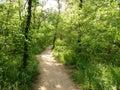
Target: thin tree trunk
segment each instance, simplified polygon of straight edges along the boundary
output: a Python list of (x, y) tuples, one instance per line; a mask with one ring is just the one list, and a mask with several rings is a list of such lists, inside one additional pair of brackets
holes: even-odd
[(33, 10), (34, 10), (33, 15), (33, 21), (35, 25), (36, 22), (36, 5)]
[(22, 20), (21, 9), (21, 4), (20, 0), (18, 0), (18, 4), (20, 9), (19, 10), (19, 16), (20, 20)]
[(24, 49), (23, 62), (23, 68), (26, 68), (27, 65), (28, 55), (29, 57), (28, 52), (28, 36), (29, 30), (31, 19), (31, 15), (32, 9), (31, 11), (32, 4), (32, 0), (28, 0), (28, 8), (27, 12), (28, 12), (26, 24), (24, 35)]
[(60, 0), (56, 1), (58, 2), (58, 15), (57, 19), (56, 28), (53, 39), (53, 45), (52, 49), (56, 48), (55, 47), (55, 43), (57, 38), (57, 32), (59, 21), (60, 9)]
[[(81, 25), (80, 22), (79, 22), (79, 27), (78, 27), (79, 28), (77, 33), (78, 33), (78, 45), (79, 45), (79, 48), (78, 51), (80, 53), (81, 52), (81, 36), (82, 36), (81, 30), (80, 30)], [(82, 4), (83, 4), (83, 0), (80, 0), (80, 3), (79, 3), (79, 10), (82, 9), (82, 7), (83, 5)], [(77, 15), (80, 16), (80, 13)], [(79, 20), (79, 21), (81, 21)]]

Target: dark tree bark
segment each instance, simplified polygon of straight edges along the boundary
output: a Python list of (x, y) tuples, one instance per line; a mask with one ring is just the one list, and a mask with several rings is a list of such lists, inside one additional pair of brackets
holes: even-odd
[(81, 9), (83, 5), (81, 4), (83, 4), (83, 0), (80, 0), (80, 2), (79, 6)]
[(23, 62), (23, 68), (26, 68), (27, 65), (28, 55), (29, 57), (28, 52), (28, 41), (27, 43), (28, 39), (28, 36), (29, 30), (31, 19), (31, 15), (32, 9), (31, 11), (32, 4), (32, 0), (28, 0), (28, 8), (27, 13), (28, 11), (27, 17), (25, 30), (24, 35), (24, 49)]

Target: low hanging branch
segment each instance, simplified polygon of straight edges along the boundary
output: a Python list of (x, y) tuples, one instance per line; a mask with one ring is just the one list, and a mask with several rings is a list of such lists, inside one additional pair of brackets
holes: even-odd
[(23, 68), (26, 68), (27, 64), (28, 56), (28, 36), (29, 30), (31, 19), (31, 15), (32, 9), (31, 11), (32, 4), (32, 0), (28, 0), (28, 8), (27, 13), (28, 11), (27, 17), (25, 30), (24, 35), (24, 48), (23, 61)]

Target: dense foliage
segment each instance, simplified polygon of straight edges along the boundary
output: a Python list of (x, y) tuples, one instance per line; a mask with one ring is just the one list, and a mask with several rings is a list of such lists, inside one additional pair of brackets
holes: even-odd
[(56, 46), (54, 50), (54, 55), (56, 55), (57, 56), (59, 61), (62, 62), (67, 65), (71, 65), (74, 69), (73, 73), (72, 71), (72, 76), (77, 83), (81, 84), (83, 90), (119, 90), (120, 88), (120, 36), (120, 10), (118, 1), (112, 0), (69, 0), (67, 2), (67, 7), (65, 11), (66, 12), (61, 13), (60, 16), (61, 19), (58, 26), (59, 32), (58, 31), (58, 36), (56, 42)]
[[(38, 74), (38, 63), (35, 57), (35, 55), (41, 52), (49, 45), (53, 44), (53, 53), (58, 59), (61, 62), (72, 67), (74, 71), (70, 74), (76, 82), (82, 86), (83, 90), (120, 90), (120, 31), (120, 5), (119, 0), (56, 0), (58, 8), (56, 10), (48, 8), (49, 9), (43, 9), (46, 1), (39, 0), (41, 1), (35, 0), (8, 0), (0, 4), (0, 90), (28, 90), (31, 83), (35, 78)], [(26, 58), (26, 63), (23, 68), (24, 58)], [(66, 4), (65, 10), (61, 8), (63, 8), (62, 4)], [(29, 1), (32, 1), (31, 5), (29, 5)], [(24, 55), (28, 54), (27, 58)], [(27, 51), (25, 48), (27, 45)]]
[[(53, 27), (52, 28), (45, 18), (48, 16), (45, 16), (44, 11), (40, 10), (38, 12), (36, 8), (38, 5), (40, 6), (38, 2), (34, 0), (32, 2), (32, 14), (30, 26), (29, 28), (28, 39), (25, 39), (25, 34), (26, 22), (28, 18), (27, 16), (29, 15), (27, 12), (27, 0), (26, 2), (23, 0), (8, 0), (5, 2), (0, 4), (0, 90), (28, 90), (32, 81), (35, 79), (39, 72), (38, 71), (38, 62), (35, 57), (35, 54), (37, 54), (41, 52), (44, 48), (50, 44), (50, 38), (49, 40), (47, 39), (51, 36), (50, 33), (48, 33)], [(27, 52), (29, 56), (27, 61), (27, 65), (26, 68), (23, 68), (23, 64), (24, 48), (24, 42), (27, 42), (28, 46), (28, 52)]]

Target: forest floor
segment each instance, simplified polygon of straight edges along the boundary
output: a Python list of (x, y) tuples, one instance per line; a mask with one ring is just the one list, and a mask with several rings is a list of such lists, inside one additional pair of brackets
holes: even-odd
[(33, 87), (34, 89), (32, 90), (80, 90), (76, 84), (75, 86), (75, 84), (71, 79), (68, 74), (69, 74), (69, 70), (64, 67), (65, 66), (60, 63), (58, 63), (52, 55), (52, 52), (51, 47), (48, 47), (44, 52), (39, 55), (37, 55), (37, 58), (40, 63), (39, 62), (40, 74), (38, 77), (38, 78), (33, 85)]

